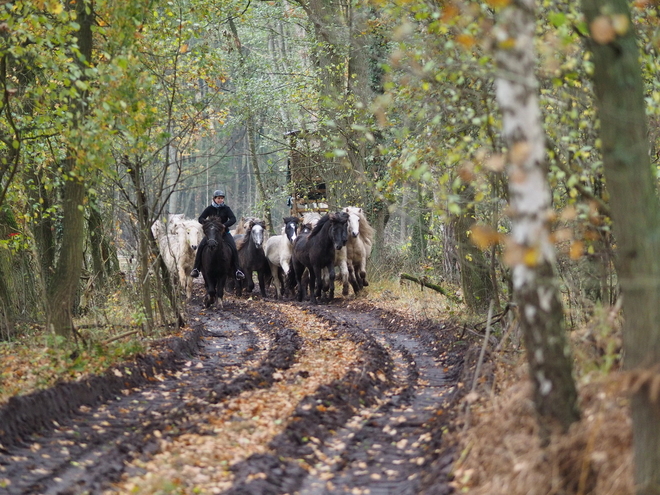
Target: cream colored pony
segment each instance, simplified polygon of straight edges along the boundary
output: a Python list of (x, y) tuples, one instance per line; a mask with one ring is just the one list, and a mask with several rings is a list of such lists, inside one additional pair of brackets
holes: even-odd
[[(358, 290), (369, 285), (366, 276), (366, 265), (372, 251), (373, 241), (375, 231), (368, 222), (361, 207), (344, 207), (342, 211), (349, 213), (349, 237), (346, 246), (349, 275), (349, 279), (354, 278), (357, 284)], [(354, 285), (354, 291), (357, 292)]]
[(186, 299), (190, 300), (192, 293), (193, 279), (189, 274), (194, 265), (195, 252), (203, 236), (202, 227), (197, 220), (186, 220), (182, 217), (167, 225), (167, 229), (162, 228), (162, 222), (157, 222), (152, 228), (158, 244), (161, 255), (166, 264), (171, 275), (175, 278), (186, 295)]

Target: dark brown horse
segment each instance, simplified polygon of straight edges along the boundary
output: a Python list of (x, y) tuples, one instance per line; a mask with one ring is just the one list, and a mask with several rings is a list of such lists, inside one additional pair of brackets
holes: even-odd
[(242, 239), (237, 241), (237, 247), (239, 259), (239, 264), (246, 275), (246, 279), (236, 283), (236, 294), (241, 297), (243, 287), (247, 288), (248, 294), (254, 290), (253, 272), (257, 273), (260, 289), (261, 296), (266, 298), (266, 279), (270, 274), (270, 269), (264, 249), (264, 239), (266, 231), (264, 222), (260, 220), (252, 219), (245, 224), (247, 229)]
[(302, 301), (305, 296), (305, 284), (302, 277), (306, 268), (309, 272), (310, 295), (312, 303), (316, 303), (321, 296), (323, 285), (322, 274), (323, 268), (327, 269), (329, 276), (329, 288), (328, 297), (331, 301), (334, 297), (334, 284), (335, 276), (334, 265), (336, 252), (346, 245), (348, 235), (347, 228), (348, 214), (343, 212), (327, 214), (321, 218), (309, 235), (300, 235), (293, 246), (292, 262), (298, 286), (297, 300)]
[(231, 248), (227, 245), (223, 239), (226, 229), (219, 217), (209, 217), (203, 225), (203, 230), (208, 240), (207, 244), (202, 255), (202, 261), (201, 270), (204, 280), (207, 293), (204, 299), (204, 304), (207, 309), (219, 299), (221, 304), (224, 293), (224, 288), (227, 277), (231, 272)]

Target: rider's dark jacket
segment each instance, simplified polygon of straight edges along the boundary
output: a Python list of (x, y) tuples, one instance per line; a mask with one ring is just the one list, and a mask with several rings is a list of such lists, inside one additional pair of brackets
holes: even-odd
[(208, 217), (214, 216), (218, 216), (227, 229), (228, 233), (229, 228), (236, 223), (236, 218), (230, 207), (223, 203), (222, 205), (216, 207), (210, 204), (201, 214), (198, 219), (199, 223), (203, 224)]

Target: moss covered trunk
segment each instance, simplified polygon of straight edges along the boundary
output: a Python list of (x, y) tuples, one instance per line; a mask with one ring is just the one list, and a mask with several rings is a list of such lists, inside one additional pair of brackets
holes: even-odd
[[(615, 263), (623, 296), (625, 367), (633, 373), (642, 374), (660, 362), (660, 257), (660, 208), (656, 191), (656, 179), (649, 160), (643, 83), (639, 63), (639, 56), (627, 2), (623, 0), (583, 0), (583, 7), (592, 32), (587, 46), (594, 54), (595, 71), (593, 77), (601, 126), (602, 152), (617, 247)], [(645, 495), (660, 494), (660, 407), (651, 399), (650, 380), (633, 395), (632, 408), (636, 493)]]

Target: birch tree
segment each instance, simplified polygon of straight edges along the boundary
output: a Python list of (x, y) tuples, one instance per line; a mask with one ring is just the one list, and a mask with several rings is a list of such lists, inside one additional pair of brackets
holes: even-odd
[(547, 166), (545, 152), (545, 140), (537, 97), (538, 85), (535, 76), (536, 55), (534, 49), (535, 17), (534, 0), (515, 0), (501, 12), (495, 35), (498, 46), (495, 56), (499, 70), (496, 82), (496, 97), (503, 115), (503, 133), (508, 149), (507, 169), (512, 229), (505, 256), (512, 268), (514, 299), (518, 306), (530, 375), (533, 385), (533, 398), (543, 436), (557, 423), (564, 431), (579, 418), (576, 387), (572, 376), (572, 365), (566, 336), (563, 306), (554, 275), (555, 250), (550, 238), (551, 195), (547, 179)]

